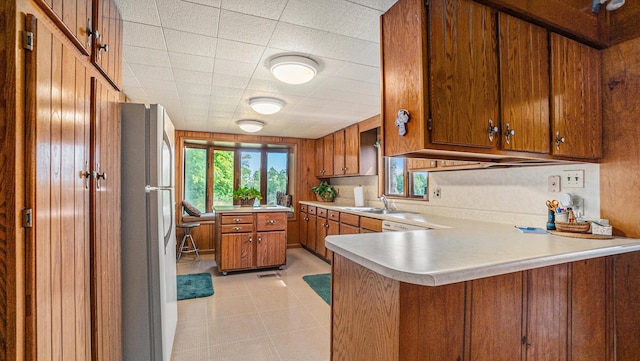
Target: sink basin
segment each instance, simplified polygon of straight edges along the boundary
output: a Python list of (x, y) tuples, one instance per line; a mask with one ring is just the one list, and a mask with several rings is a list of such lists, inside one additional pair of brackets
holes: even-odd
[(366, 210), (362, 212), (377, 214), (393, 214), (412, 213), (416, 213), (414, 212), (398, 210), (377, 209), (376, 209), (372, 209), (370, 210)]

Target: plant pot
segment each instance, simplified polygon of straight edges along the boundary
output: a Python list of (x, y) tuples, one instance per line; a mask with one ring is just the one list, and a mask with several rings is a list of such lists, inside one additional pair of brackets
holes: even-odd
[(251, 198), (243, 199), (239, 199), (241, 207), (252, 207), (255, 203), (255, 197)]
[(334, 197), (329, 198), (325, 199), (323, 199), (320, 195), (316, 194), (317, 201), (322, 202), (333, 202), (334, 198)]

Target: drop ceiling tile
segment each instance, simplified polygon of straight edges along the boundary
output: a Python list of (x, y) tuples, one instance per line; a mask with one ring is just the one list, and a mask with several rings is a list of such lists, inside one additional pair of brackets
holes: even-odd
[(220, 14), (220, 18), (218, 30), (218, 37), (221, 39), (226, 39), (246, 43), (254, 44), (263, 46), (267, 44), (276, 26), (276, 21), (255, 16), (243, 14), (226, 10), (222, 10)]
[(195, 55), (180, 53), (169, 52), (169, 55), (172, 67), (176, 68), (181, 69), (204, 72), (210, 73), (213, 72), (214, 58), (206, 57)]
[(386, 12), (392, 5), (396, 3), (397, 0), (350, 0), (351, 2), (364, 6), (384, 12)]
[(311, 52), (315, 43), (325, 35), (326, 31), (311, 28), (283, 22), (278, 22), (278, 23), (268, 44), (269, 48), (274, 48), (306, 54)]
[(256, 63), (245, 63), (222, 59), (216, 59), (214, 66), (214, 74), (221, 74), (242, 77), (251, 77), (256, 67)]
[(200, 84), (211, 85), (212, 81), (212, 73), (207, 72), (203, 72), (188, 70), (183, 69), (173, 68), (173, 75), (176, 82), (180, 82), (194, 84)]
[(368, 49), (370, 42), (338, 34), (326, 33), (315, 45), (312, 53), (322, 57), (332, 58), (334, 59), (353, 62), (359, 62), (355, 60), (361, 58), (360, 54)]
[(217, 44), (216, 59), (222, 59), (255, 64), (260, 60), (266, 47), (262, 46), (224, 39), (219, 39)]
[(138, 0), (134, 1), (124, 0), (116, 0), (115, 2), (119, 10), (123, 20), (152, 25), (160, 26), (161, 24), (156, 5), (155, 0)]
[(176, 82), (176, 86), (179, 93), (181, 97), (186, 94), (205, 95), (209, 98), (211, 91), (211, 86), (208, 84), (196, 84), (192, 83)]
[(344, 90), (352, 93), (356, 93), (366, 95), (377, 98), (380, 96), (380, 88), (378, 84), (367, 83), (359, 81), (348, 79), (336, 77), (329, 77), (323, 85), (328, 88), (333, 89)]
[(212, 97), (221, 97), (234, 98), (238, 99), (242, 96), (244, 92), (242, 89), (223, 87), (219, 87), (214, 85), (211, 89), (211, 93)]
[(130, 64), (141, 64), (165, 67), (170, 67), (171, 65), (167, 51), (151, 49), (128, 45), (123, 45), (123, 57), (126, 62)]
[(174, 80), (172, 69), (168, 67), (160, 67), (141, 64), (130, 64), (129, 67), (133, 73), (140, 82), (151, 79), (164, 80)]
[(280, 17), (288, 0), (222, 0), (221, 4), (221, 8), (238, 12), (276, 20)]
[(164, 80), (156, 78), (141, 78), (139, 79), (141, 86), (145, 87), (147, 95), (151, 97), (159, 93), (171, 92), (177, 95), (177, 89), (174, 81), (170, 80)]
[(210, 114), (216, 115), (225, 114), (232, 114), (236, 111), (237, 105), (231, 104), (210, 104), (209, 113)]
[(160, 17), (163, 27), (178, 30), (210, 36), (217, 36), (217, 32), (220, 9), (215, 7), (208, 6), (185, 1), (165, 0), (156, 0)]
[(127, 97), (133, 102), (146, 102), (147, 98), (144, 88), (140, 87), (129, 86), (124, 89), (124, 92)]
[(139, 81), (138, 80), (131, 69), (129, 65), (125, 62), (123, 62), (122, 67), (122, 71), (123, 87), (140, 87)]
[(358, 64), (350, 63), (346, 63), (344, 67), (339, 71), (335, 73), (335, 76), (350, 79), (371, 83), (378, 84), (380, 83), (380, 69), (377, 67)]
[[(221, 6), (221, 0), (189, 0), (188, 1), (195, 3), (208, 6), (220, 8)], [(187, 1), (188, 0), (183, 0), (183, 1)]]
[(214, 73), (212, 80), (212, 84), (216, 86), (235, 88), (241, 89), (245, 89), (248, 84), (250, 80), (250, 77), (242, 77), (224, 74)]
[(351, 59), (355, 63), (376, 67), (380, 67), (380, 48), (379, 44), (371, 42), (367, 42), (364, 49)]
[(213, 37), (181, 31), (170, 29), (164, 29), (164, 35), (167, 47), (170, 52), (174, 52), (211, 57), (215, 57), (217, 41), (217, 38)]
[(132, 45), (147, 48), (166, 50), (165, 41), (161, 27), (127, 21), (123, 21), (123, 43), (126, 45)]

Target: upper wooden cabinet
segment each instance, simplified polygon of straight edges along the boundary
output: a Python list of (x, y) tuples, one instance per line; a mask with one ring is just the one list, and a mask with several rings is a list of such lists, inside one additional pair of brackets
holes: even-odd
[(601, 85), (601, 55), (599, 51), (590, 47), (556, 34), (551, 34), (551, 69), (552, 123), (553, 155), (577, 158), (596, 159), (602, 157), (602, 112)]
[(500, 12), (499, 16), (500, 28), (499, 37), (500, 65), (501, 129), (502, 129), (501, 148), (505, 150), (523, 151), (538, 153), (549, 153), (550, 147), (549, 80), (549, 48), (548, 33), (545, 29)]
[(316, 149), (317, 177), (322, 178), (333, 176), (334, 164), (334, 134), (330, 134), (326, 136), (317, 140)]
[(92, 0), (35, 0), (40, 6), (54, 21), (74, 44), (78, 48), (86, 55), (89, 55), (91, 50), (91, 39), (90, 39), (92, 11)]
[(356, 124), (338, 131), (334, 133), (334, 175), (359, 175), (359, 136), (358, 125)]
[(121, 88), (122, 76), (122, 35), (123, 23), (117, 8), (113, 0), (93, 0), (93, 20), (92, 53), (91, 60), (97, 67), (110, 81), (116, 88)]

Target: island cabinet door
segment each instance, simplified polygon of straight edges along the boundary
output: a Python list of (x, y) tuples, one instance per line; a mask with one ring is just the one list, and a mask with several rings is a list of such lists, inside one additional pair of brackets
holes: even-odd
[(521, 342), (523, 334), (522, 324), (523, 302), (523, 272), (518, 272), (498, 276), (479, 279), (467, 283), (467, 307), (470, 320), (468, 330), (467, 344), (469, 357), (464, 358), (475, 361), (520, 360), (522, 352), (522, 346)]
[(223, 234), (221, 241), (221, 265), (224, 265), (222, 270), (247, 269), (253, 267), (253, 233), (233, 233), (231, 234)]
[(286, 231), (276, 231), (274, 232), (257, 232), (256, 257), (256, 267), (280, 266), (286, 263)]

